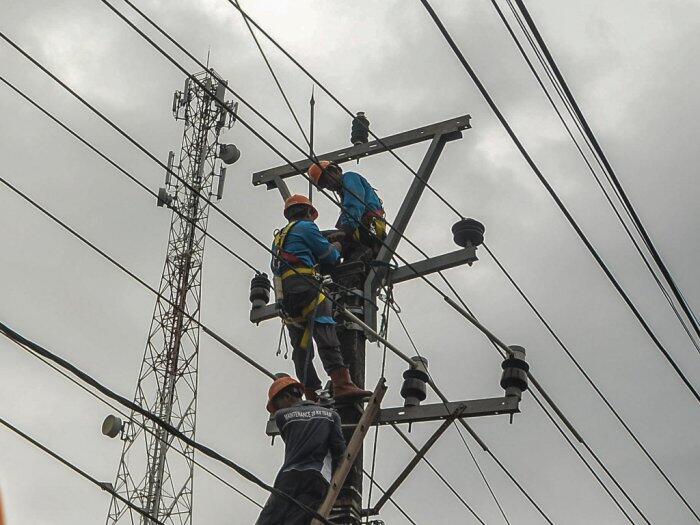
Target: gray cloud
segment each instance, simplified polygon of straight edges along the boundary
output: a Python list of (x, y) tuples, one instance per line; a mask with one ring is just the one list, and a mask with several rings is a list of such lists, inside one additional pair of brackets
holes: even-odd
[[(485, 222), (489, 244), (694, 506), (700, 507), (696, 486), (699, 466), (697, 406), (626, 309), (516, 151), (417, 2), (243, 2), (244, 7), (353, 110), (366, 110), (376, 132), (386, 134), (470, 112), (473, 128), (447, 147), (433, 178), (434, 186), (464, 213)], [(695, 277), (698, 259), (696, 167), (700, 162), (697, 146), (698, 5), (690, 1), (545, 2), (530, 8), (650, 232), (696, 312), (700, 306), (700, 284)], [(125, 395), (132, 394), (154, 298), (4, 190), (0, 196), (4, 226), (0, 234), (0, 319), (69, 359)], [(543, 170), (693, 383), (700, 384), (698, 358), (629, 244), (488, 3), (440, 1), (436, 9)], [(169, 116), (171, 93), (182, 85), (182, 75), (98, 2), (5, 1), (1, 27), (163, 159), (179, 145), (181, 129)], [(152, 199), (3, 87), (0, 93), (0, 146), (5, 162), (3, 175), (153, 284), (160, 278), (169, 217)], [(479, 263), (447, 273), (483, 322), (506, 341), (528, 347), (533, 371), (654, 523), (691, 523), (691, 517), (579, 376), (482, 249)], [(107, 409), (7, 341), (1, 342), (0, 380), (2, 415), (103, 480), (113, 480), (121, 447), (98, 433)], [(624, 519), (550, 425), (528, 395), (513, 426), (504, 417), (475, 421), (473, 425), (558, 524), (621, 524)], [(263, 432), (266, 380), (209, 339), (202, 338), (198, 438), (271, 481), (281, 460), (281, 445), (271, 448)], [(212, 64), (231, 84), (294, 139), (302, 142), (239, 16), (225, 0), (149, 2), (140, 5), (201, 59), (211, 45)], [(438, 382), (453, 400), (498, 395), (499, 362), (488, 342), (420, 282), (397, 286), (396, 297)], [(108, 502), (98, 491), (7, 432), (0, 432), (0, 479), (10, 524), (86, 524), (104, 521)], [(210, 242), (205, 263), (203, 320), (268, 368), (291, 370), (291, 364), (275, 356), (279, 323), (251, 326), (247, 319), (249, 271)], [(162, 184), (163, 172), (4, 45), (0, 46), (1, 73), (59, 114), (154, 189)], [(244, 156), (231, 173), (222, 207), (266, 241), (280, 222), (278, 194), (250, 186), (250, 173), (282, 162), (239, 125), (224, 137), (239, 144)], [(489, 524), (503, 521), (455, 432), (450, 430), (429, 456)], [(474, 521), (422, 465), (396, 496), (418, 523), (469, 523)], [(197, 524), (253, 523), (257, 509), (205, 474), (197, 472), (194, 512)], [(455, 218), (427, 191), (407, 235), (431, 254), (453, 249), (449, 228)], [(387, 155), (363, 160), (358, 167), (378, 188), (392, 217), (412, 177)], [(543, 521), (475, 443), (472, 448), (513, 523), (525, 524)], [(317, 151), (348, 144), (349, 119), (317, 89)], [(269, 45), (264, 45), (304, 123), (311, 83)], [(411, 454), (389, 431), (381, 430), (377, 479), (388, 485)], [(214, 213), (209, 230), (263, 269), (268, 256)], [(389, 404), (397, 403), (402, 363), (388, 359)], [(265, 494), (205, 458), (203, 462), (262, 502)], [(300, 155), (245, 111), (241, 113), (294, 160)], [(382, 353), (368, 345), (368, 382), (377, 380)], [(418, 166), (425, 145), (399, 152), (411, 166)], [(410, 346), (394, 319), (389, 336), (408, 353)], [(432, 425), (415, 425), (411, 436), (418, 444), (428, 437)], [(321, 200), (321, 223), (330, 224), (337, 210)], [(404, 519), (389, 507), (383, 517), (389, 524)], [(400, 252), (420, 258), (406, 246)]]

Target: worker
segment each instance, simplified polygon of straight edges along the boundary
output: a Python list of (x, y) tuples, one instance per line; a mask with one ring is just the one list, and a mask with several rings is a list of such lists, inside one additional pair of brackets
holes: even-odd
[(340, 232), (328, 236), (332, 240), (337, 240), (342, 243), (344, 260), (349, 261), (375, 259), (386, 236), (386, 227), (385, 214), (381, 200), (374, 189), (362, 175), (351, 171), (343, 172), (341, 167), (335, 163), (322, 159), (318, 164), (312, 164), (307, 172), (309, 176), (319, 188), (330, 190), (339, 194), (341, 200), (342, 210), (336, 226)]
[(281, 290), (283, 320), (288, 329), (293, 350), (292, 357), (297, 375), (302, 381), (307, 400), (316, 401), (322, 384), (313, 364), (313, 341), (315, 341), (322, 363), (332, 382), (334, 399), (369, 397), (373, 393), (359, 388), (353, 383), (348, 369), (343, 360), (332, 312), (332, 304), (321, 291), (317, 264), (336, 265), (340, 258), (340, 245), (331, 243), (323, 236), (315, 223), (318, 213), (308, 198), (302, 195), (294, 195), (285, 200), (284, 215), (289, 223), (275, 234), (271, 267), (276, 281), (276, 295)]
[[(281, 436), (285, 444), (285, 453), (284, 462), (274, 482), (274, 487), (284, 492), (299, 502), (315, 510), (320, 506), (327, 492), (332, 475), (342, 459), (346, 446), (342, 432), (340, 418), (335, 410), (307, 401), (302, 401), (303, 384), (288, 375), (275, 380), (269, 390), (267, 409), (273, 415)], [(273, 494), (269, 497), (255, 525), (308, 525), (312, 518), (309, 513), (285, 498)]]

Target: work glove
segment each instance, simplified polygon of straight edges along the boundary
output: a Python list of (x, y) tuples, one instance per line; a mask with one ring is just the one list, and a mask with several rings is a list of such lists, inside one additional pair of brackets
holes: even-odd
[(337, 231), (327, 234), (327, 238), (331, 243), (336, 242), (342, 241), (346, 236), (346, 232), (342, 231)]

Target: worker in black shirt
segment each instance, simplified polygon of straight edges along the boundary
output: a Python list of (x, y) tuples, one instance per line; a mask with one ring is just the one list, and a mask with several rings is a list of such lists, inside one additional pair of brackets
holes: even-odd
[[(275, 380), (269, 390), (267, 409), (274, 417), (282, 438), (285, 444), (285, 455), (284, 462), (274, 482), (274, 487), (286, 493), (296, 500), (315, 510), (320, 506), (327, 492), (332, 475), (343, 456), (346, 445), (342, 432), (340, 418), (336, 411), (331, 408), (321, 406), (311, 401), (302, 401), (303, 385), (295, 379), (285, 375)], [(313, 517), (297, 505), (272, 493), (266, 503), (255, 525), (308, 525)]]

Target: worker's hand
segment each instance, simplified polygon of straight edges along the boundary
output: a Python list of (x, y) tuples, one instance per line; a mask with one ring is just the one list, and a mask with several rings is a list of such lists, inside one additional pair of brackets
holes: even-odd
[(346, 237), (346, 233), (342, 231), (335, 231), (337, 232), (328, 233), (327, 238), (330, 242), (336, 242), (341, 241)]
[(336, 241), (331, 243), (339, 252), (342, 252), (342, 247), (341, 243)]

